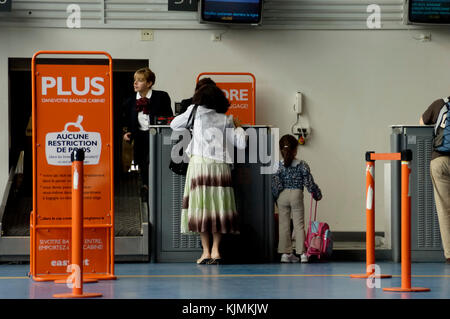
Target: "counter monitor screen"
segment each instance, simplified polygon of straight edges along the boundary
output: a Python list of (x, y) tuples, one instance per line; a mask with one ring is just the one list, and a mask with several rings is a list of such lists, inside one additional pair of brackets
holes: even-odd
[(210, 22), (232, 24), (234, 23), (239, 24), (258, 24), (261, 22), (262, 8), (262, 4), (263, 0), (201, 0), (200, 11), (200, 22)]
[(450, 0), (430, 0), (432, 1), (424, 0), (409, 0), (408, 13), (408, 23), (427, 24), (442, 24), (440, 25), (450, 24)]

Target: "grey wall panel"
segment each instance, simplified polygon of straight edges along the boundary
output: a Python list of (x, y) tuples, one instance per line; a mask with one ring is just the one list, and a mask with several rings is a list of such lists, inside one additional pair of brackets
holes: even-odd
[[(67, 7), (72, 4), (78, 5), (81, 10), (81, 28), (141, 28), (164, 29), (202, 29), (223, 28), (223, 26), (211, 24), (202, 24), (198, 22), (197, 12), (181, 11), (168, 11), (168, 0), (135, 0), (131, 1), (119, 0), (80, 0), (76, 1), (68, 0), (42, 1), (14, 0), (12, 4), (12, 11), (0, 13), (0, 26), (18, 26), (67, 28), (66, 21), (70, 13), (67, 12)], [(256, 28), (265, 29), (355, 29), (368, 30), (367, 20), (373, 12), (368, 6), (376, 4), (380, 10), (381, 29), (408, 29), (403, 23), (404, 0), (380, 0), (376, 1), (350, 0), (265, 0), (263, 8), (262, 25)], [(409, 28), (417, 28), (417, 26), (409, 26)]]

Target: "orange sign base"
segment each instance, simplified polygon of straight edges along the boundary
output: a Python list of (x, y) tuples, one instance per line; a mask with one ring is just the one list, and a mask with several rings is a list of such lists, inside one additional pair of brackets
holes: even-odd
[(100, 297), (103, 295), (100, 293), (88, 293), (84, 292), (80, 294), (70, 293), (58, 294), (54, 294), (53, 297), (55, 298), (89, 298)]
[[(97, 283), (98, 281), (97, 279), (83, 278), (83, 283)], [(57, 284), (67, 284), (67, 280), (55, 280), (54, 283)]]
[(384, 291), (391, 292), (426, 292), (431, 290), (428, 288), (419, 287), (405, 288), (398, 287), (394, 287), (392, 288), (383, 288)]
[[(54, 281), (61, 280), (66, 280), (68, 276), (67, 274), (62, 274), (58, 275), (52, 274), (54, 275), (42, 275), (34, 277), (32, 277), (33, 281), (40, 282)], [(117, 276), (106, 274), (83, 274), (83, 280), (87, 279), (102, 280), (116, 280)]]
[(381, 279), (390, 278), (393, 276), (391, 275), (386, 275), (380, 274), (382, 275), (368, 274), (354, 274), (350, 275), (351, 278), (362, 279), (366, 278), (366, 279), (370, 277), (370, 278)]

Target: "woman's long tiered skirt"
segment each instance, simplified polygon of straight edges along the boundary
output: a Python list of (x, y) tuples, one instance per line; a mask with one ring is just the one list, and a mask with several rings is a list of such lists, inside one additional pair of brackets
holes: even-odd
[(219, 233), (226, 234), (230, 233), (234, 234), (239, 233), (238, 226), (238, 216), (236, 208), (234, 192), (232, 185), (230, 165), (225, 163), (198, 156), (191, 156), (186, 176), (186, 181), (184, 190), (182, 211), (181, 218), (181, 233), (186, 234), (194, 234), (202, 232)]

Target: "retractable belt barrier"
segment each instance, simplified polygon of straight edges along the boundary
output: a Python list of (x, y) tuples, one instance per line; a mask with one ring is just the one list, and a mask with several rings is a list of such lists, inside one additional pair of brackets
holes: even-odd
[(392, 275), (375, 274), (375, 263), (375, 160), (400, 160), (402, 165), (401, 176), (401, 217), (402, 261), (402, 287), (398, 288), (383, 288), (384, 291), (401, 292), (411, 292), (428, 291), (431, 289), (423, 288), (411, 287), (411, 199), (409, 190), (410, 176), (410, 169), (409, 164), (412, 159), (412, 154), (411, 150), (405, 150), (400, 153), (384, 153), (366, 152), (366, 216), (367, 220), (366, 225), (366, 274), (354, 274), (349, 277), (354, 278), (391, 278)]

